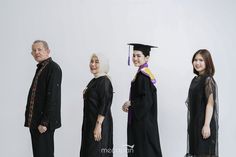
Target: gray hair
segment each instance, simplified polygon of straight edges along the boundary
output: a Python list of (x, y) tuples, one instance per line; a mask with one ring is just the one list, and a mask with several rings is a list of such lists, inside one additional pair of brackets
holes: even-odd
[(33, 45), (37, 43), (42, 43), (44, 48), (47, 50), (48, 49), (49, 49), (48, 43), (46, 41), (42, 40), (35, 40), (33, 43)]

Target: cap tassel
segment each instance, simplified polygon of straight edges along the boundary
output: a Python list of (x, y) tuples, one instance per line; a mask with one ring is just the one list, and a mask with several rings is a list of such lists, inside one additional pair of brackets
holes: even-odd
[(129, 45), (128, 58), (128, 64), (130, 67), (130, 45)]

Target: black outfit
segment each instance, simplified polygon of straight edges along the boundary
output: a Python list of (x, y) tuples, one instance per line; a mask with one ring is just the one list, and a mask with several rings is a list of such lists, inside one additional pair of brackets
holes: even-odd
[[(188, 109), (188, 144), (186, 157), (218, 157), (218, 108), (217, 91), (217, 87), (216, 83), (213, 78), (213, 77), (205, 75), (201, 75), (203, 76), (198, 76), (194, 77), (192, 81), (189, 89), (188, 98), (186, 102)], [(210, 128), (211, 134), (209, 138), (205, 139), (203, 139), (202, 133), (202, 129), (204, 125), (205, 119), (206, 106), (208, 101), (209, 97), (212, 93), (213, 94), (214, 104), (213, 110), (213, 114), (210, 123)]]
[[(111, 111), (111, 107), (113, 96), (113, 88), (109, 78), (106, 76), (100, 76), (102, 77), (94, 78), (92, 79), (87, 86), (87, 87), (84, 92), (84, 108), (83, 115), (82, 136), (82, 140), (81, 144), (80, 157), (112, 157), (113, 155), (112, 151), (113, 147), (113, 123)], [(93, 132), (95, 127), (98, 115), (101, 115), (105, 117), (102, 124), (102, 139), (99, 141), (95, 141), (94, 138)]]
[[(32, 140), (33, 149), (34, 157), (53, 157), (54, 151), (53, 137), (55, 129), (59, 128), (61, 125), (61, 116), (60, 112), (61, 108), (61, 88), (62, 72), (58, 64), (54, 62), (50, 57), (37, 65), (37, 69), (29, 92), (28, 97), (25, 114), (25, 126), (30, 128)], [(47, 131), (42, 134), (39, 133), (38, 128), (39, 124), (47, 127)]]
[(157, 99), (156, 88), (151, 81), (149, 77), (144, 74), (140, 71), (136, 75), (135, 80), (131, 84), (130, 98), (131, 104), (129, 108), (128, 119), (128, 145), (127, 149), (128, 157), (162, 157), (158, 128), (157, 117)]
[(49, 130), (42, 134), (36, 129), (31, 128), (30, 130), (32, 143), (33, 151), (33, 156), (36, 157), (54, 157), (54, 130)]

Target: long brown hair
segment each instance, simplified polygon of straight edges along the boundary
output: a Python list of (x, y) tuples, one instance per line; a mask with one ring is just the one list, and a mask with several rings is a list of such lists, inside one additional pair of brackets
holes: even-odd
[[(195, 53), (192, 58), (192, 65), (197, 54), (200, 54), (203, 58), (206, 66), (205, 73), (206, 74), (212, 76), (213, 76), (215, 72), (215, 68), (213, 62), (210, 52), (206, 49), (201, 49), (196, 52)], [(193, 72), (198, 75), (199, 75), (199, 72), (196, 71), (194, 67), (193, 68)]]

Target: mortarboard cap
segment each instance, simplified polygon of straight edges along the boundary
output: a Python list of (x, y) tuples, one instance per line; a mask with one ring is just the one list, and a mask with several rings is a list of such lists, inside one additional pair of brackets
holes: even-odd
[(144, 55), (145, 56), (149, 56), (150, 54), (151, 48), (158, 48), (155, 46), (146, 45), (137, 43), (130, 43), (128, 44), (129, 46), (129, 54), (128, 61), (128, 65), (130, 65), (130, 46), (133, 46), (133, 50), (137, 50), (142, 52)]
[(134, 43), (130, 43), (127, 45), (129, 45), (133, 46), (133, 50), (135, 50), (142, 51), (144, 55), (145, 56), (149, 56), (150, 54), (151, 47), (152, 48), (158, 48), (156, 46), (144, 45), (145, 44)]

